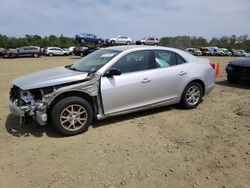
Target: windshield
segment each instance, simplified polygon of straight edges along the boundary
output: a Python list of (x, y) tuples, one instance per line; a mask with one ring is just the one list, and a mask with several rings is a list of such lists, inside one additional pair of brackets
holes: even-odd
[(70, 68), (73, 70), (85, 72), (89, 72), (93, 73), (95, 72), (107, 63), (118, 54), (122, 51), (113, 50), (101, 49), (103, 50), (98, 50), (86, 56), (80, 60), (74, 63)]

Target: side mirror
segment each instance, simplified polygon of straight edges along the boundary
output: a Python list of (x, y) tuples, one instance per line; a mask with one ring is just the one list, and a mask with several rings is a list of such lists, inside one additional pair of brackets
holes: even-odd
[(104, 76), (109, 77), (111, 77), (115, 75), (121, 75), (121, 73), (120, 69), (114, 68), (110, 68), (104, 75)]

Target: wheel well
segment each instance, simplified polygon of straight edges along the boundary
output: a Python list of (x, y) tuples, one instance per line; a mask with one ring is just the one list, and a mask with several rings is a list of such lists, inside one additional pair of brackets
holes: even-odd
[(52, 102), (49, 106), (48, 110), (48, 114), (50, 114), (51, 111), (56, 104), (58, 102), (64, 98), (73, 96), (77, 96), (82, 98), (89, 102), (89, 103), (93, 109), (94, 115), (96, 111), (95, 109), (94, 100), (94, 98), (87, 94), (79, 91), (68, 91), (70, 92), (65, 92), (57, 96)]
[(204, 97), (205, 89), (205, 85), (203, 81), (197, 79), (195, 80), (194, 80), (187, 84), (189, 84), (195, 82), (199, 83), (202, 87), (203, 91), (203, 95)]

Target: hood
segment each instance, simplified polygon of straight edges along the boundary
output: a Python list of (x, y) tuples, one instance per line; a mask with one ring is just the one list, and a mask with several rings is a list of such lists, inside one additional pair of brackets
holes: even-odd
[(18, 78), (13, 81), (13, 84), (17, 86), (23, 90), (27, 90), (52, 86), (77, 81), (83, 80), (87, 78), (88, 73), (86, 72), (80, 72), (67, 69), (64, 67), (57, 67), (59, 68), (55, 68), (46, 70), (31, 74)]
[(250, 58), (240, 58), (236, 59), (230, 62), (229, 64), (231, 65), (245, 67), (250, 67)]

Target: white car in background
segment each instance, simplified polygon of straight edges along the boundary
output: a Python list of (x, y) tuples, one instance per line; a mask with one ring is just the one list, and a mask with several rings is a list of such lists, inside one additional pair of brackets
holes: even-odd
[(51, 56), (67, 56), (71, 53), (67, 50), (65, 50), (61, 48), (57, 47), (47, 47), (49, 48), (44, 48), (44, 55)]
[(221, 48), (221, 49), (224, 53), (225, 56), (232, 56), (232, 51), (231, 53), (228, 49), (224, 48)]
[(118, 36), (108, 39), (108, 43), (113, 44), (113, 45), (116, 44), (124, 44), (129, 45), (133, 44), (133, 40), (129, 37), (125, 36)]
[(142, 43), (140, 44), (147, 45), (155, 45), (155, 46), (159, 45), (160, 41), (158, 38), (150, 37), (145, 37), (147, 38), (143, 38), (140, 42)]

